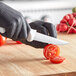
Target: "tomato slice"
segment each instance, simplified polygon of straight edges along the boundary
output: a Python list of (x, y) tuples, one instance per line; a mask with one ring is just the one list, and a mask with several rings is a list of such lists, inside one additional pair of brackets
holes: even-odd
[(19, 41), (15, 41), (19, 44), (21, 44), (23, 43)]
[(61, 63), (65, 60), (65, 58), (61, 56), (54, 56), (50, 58), (50, 60), (51, 62), (56, 64)]
[(2, 36), (1, 34), (0, 36), (0, 46), (4, 45), (6, 43), (6, 39), (8, 38)]
[(46, 59), (50, 59), (48, 58), (54, 56), (59, 56), (60, 52), (60, 49), (57, 45), (49, 44), (46, 46), (45, 47), (43, 53)]

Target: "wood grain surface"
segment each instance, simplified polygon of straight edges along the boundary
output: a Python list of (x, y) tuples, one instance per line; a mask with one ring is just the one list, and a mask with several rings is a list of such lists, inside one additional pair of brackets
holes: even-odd
[(70, 43), (67, 45), (59, 46), (61, 51), (60, 55), (66, 58), (66, 59), (63, 63), (59, 64), (53, 64), (49, 61), (44, 58), (43, 53), (43, 49), (37, 49), (27, 45), (21, 44), (15, 44), (17, 43), (11, 40), (7, 40), (7, 42), (4, 46), (0, 47), (0, 76), (76, 76), (76, 35), (74, 34), (69, 34), (69, 35), (62, 33), (58, 33), (58, 38), (64, 40), (68, 41)]

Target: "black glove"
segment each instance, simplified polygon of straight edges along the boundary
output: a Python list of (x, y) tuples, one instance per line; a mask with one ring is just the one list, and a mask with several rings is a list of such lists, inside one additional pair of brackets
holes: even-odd
[(28, 23), (24, 20), (24, 18), (21, 13), (13, 9), (5, 4), (1, 2), (0, 3), (0, 27), (4, 28), (5, 29), (5, 33), (2, 34), (1, 32), (1, 34), (6, 37), (9, 38), (10, 38), (16, 41), (17, 40), (25, 39), (26, 41), (29, 31), (30, 31), (30, 27)]
[(55, 37), (56, 37), (56, 32), (55, 28), (52, 24), (40, 21), (38, 21), (30, 23), (30, 25), (30, 26), (29, 26), (29, 25), (24, 19), (24, 18), (21, 13), (15, 10), (4, 4), (0, 2), (0, 27), (1, 27), (5, 29), (5, 33), (0, 33), (1, 34), (6, 37), (9, 38), (10, 38), (16, 41), (20, 41), (24, 43), (32, 46), (38, 48), (43, 48), (46, 44), (47, 46), (47, 44), (35, 41), (31, 42), (32, 43), (28, 42), (27, 43), (27, 39), (30, 29), (30, 28), (31, 25), (32, 28), (37, 30), (38, 32), (48, 35)]
[[(43, 33), (43, 34), (51, 36), (56, 38), (57, 36), (56, 30), (55, 26), (51, 23), (40, 21), (37, 21), (33, 22), (29, 24), (33, 30), (34, 29), (38, 31), (37, 32)], [(29, 42), (25, 41), (23, 41), (21, 42), (28, 44), (26, 45), (30, 45), (36, 48), (44, 48), (47, 44), (48, 43), (43, 43), (36, 41)]]

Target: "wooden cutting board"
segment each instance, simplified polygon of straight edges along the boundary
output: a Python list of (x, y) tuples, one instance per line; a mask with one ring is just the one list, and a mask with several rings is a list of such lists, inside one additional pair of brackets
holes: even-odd
[(43, 49), (37, 49), (27, 45), (21, 44), (16, 44), (16, 42), (9, 40), (7, 40), (7, 44), (1, 47), (0, 48), (0, 76), (76, 76), (76, 35), (74, 34), (68, 35), (63, 33), (59, 33), (58, 36), (59, 39), (62, 39), (67, 41), (70, 43), (67, 45), (59, 46), (61, 50), (61, 56), (65, 57), (66, 59), (63, 63), (59, 64), (53, 64), (49, 62), (49, 61), (44, 58), (43, 53)]

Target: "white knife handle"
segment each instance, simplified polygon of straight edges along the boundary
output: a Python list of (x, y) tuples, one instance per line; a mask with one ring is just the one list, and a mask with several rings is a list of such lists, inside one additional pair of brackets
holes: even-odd
[(5, 28), (1, 27), (0, 28), (0, 33), (5, 33)]
[(36, 32), (36, 30), (31, 29), (27, 38), (28, 43), (29, 42), (32, 42), (34, 39)]

